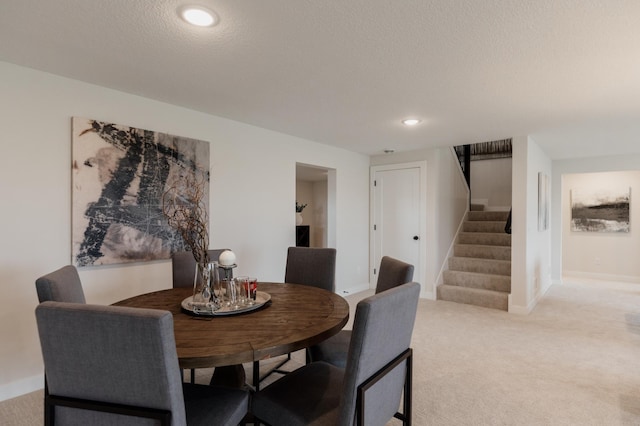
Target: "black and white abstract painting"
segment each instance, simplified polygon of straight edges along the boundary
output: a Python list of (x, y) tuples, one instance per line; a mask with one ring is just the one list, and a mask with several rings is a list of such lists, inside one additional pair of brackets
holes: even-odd
[(169, 258), (172, 252), (186, 249), (184, 242), (174, 229), (169, 226), (162, 213), (162, 197), (169, 181), (187, 173), (206, 177), (206, 207), (209, 199), (209, 146), (208, 142), (84, 118), (72, 117), (72, 262), (77, 266), (86, 266), (148, 261)]
[(585, 188), (573, 189), (571, 192), (571, 230), (578, 232), (605, 232), (628, 233), (630, 229), (630, 201), (631, 191), (630, 187), (622, 187), (618, 188)]

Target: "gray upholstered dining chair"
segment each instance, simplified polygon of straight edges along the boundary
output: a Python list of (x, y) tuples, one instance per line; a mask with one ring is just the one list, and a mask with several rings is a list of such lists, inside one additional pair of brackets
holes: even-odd
[(183, 383), (180, 376), (174, 336), (172, 313), (162, 310), (56, 302), (44, 302), (37, 306), (35, 313), (47, 377), (45, 389), (45, 424), (128, 425), (238, 425), (248, 412), (249, 400), (247, 391)]
[[(317, 287), (328, 291), (335, 292), (335, 280), (336, 248), (328, 248), (289, 247), (287, 253), (287, 258), (284, 279), (285, 283), (299, 284)], [(266, 374), (260, 377), (260, 372), (259, 361), (253, 362), (253, 382), (255, 387), (259, 389), (259, 383), (269, 376), (273, 373), (286, 374), (289, 372), (281, 369), (287, 362), (291, 360), (291, 353), (288, 353), (285, 359), (280, 362)], [(307, 351), (307, 361), (309, 361), (309, 355)]]
[(335, 292), (335, 279), (336, 249), (331, 248), (288, 247), (287, 258), (284, 281), (287, 283), (292, 283), (312, 286)]
[(35, 283), (39, 302), (52, 301), (75, 303), (86, 303), (85, 297), (79, 275), (75, 266), (71, 265), (67, 265), (36, 279)]
[[(354, 425), (383, 426), (393, 417), (399, 418), (406, 425), (411, 424), (411, 403), (412, 351), (410, 347), (420, 290), (419, 283), (410, 282), (369, 297), (357, 303), (352, 336), (346, 368), (342, 369), (324, 362), (312, 362), (290, 373), (254, 394), (252, 402), (252, 412), (259, 421), (272, 425), (300, 426), (305, 425), (322, 425), (349, 426)], [(402, 412), (397, 411), (404, 396)]]
[[(171, 257), (172, 263), (172, 284), (173, 288), (186, 287), (192, 287), (194, 284), (194, 280), (196, 264), (195, 260), (191, 251), (181, 251), (172, 253)], [(217, 261), (221, 253), (228, 249), (211, 249), (208, 250), (210, 261)], [(224, 270), (219, 267), (220, 279), (224, 279)], [(231, 275), (233, 270), (229, 270)]]
[[(193, 287), (195, 274), (196, 263), (191, 251), (178, 251), (171, 254), (172, 268), (172, 284), (173, 288), (189, 287)], [(208, 252), (210, 261), (217, 261), (221, 253), (227, 249), (210, 249)], [(190, 382), (195, 383), (195, 369), (190, 369)], [(223, 268), (219, 268), (220, 279), (225, 278), (225, 271)], [(229, 268), (228, 273), (230, 278), (233, 277), (233, 270)]]
[[(316, 345), (311, 346), (307, 351), (310, 361), (324, 361), (341, 368), (345, 368), (352, 331), (350, 330), (341, 330), (339, 333)], [(376, 287), (376, 294), (405, 283), (413, 281), (414, 266), (394, 258), (385, 255), (381, 260)]]
[(375, 290), (376, 294), (402, 284), (410, 282), (413, 280), (414, 270), (414, 265), (402, 261), (388, 256), (383, 256), (380, 263), (379, 271)]

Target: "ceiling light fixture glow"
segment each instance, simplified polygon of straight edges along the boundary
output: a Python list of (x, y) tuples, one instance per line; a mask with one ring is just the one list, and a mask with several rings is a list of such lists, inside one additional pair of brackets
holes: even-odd
[(414, 126), (420, 123), (422, 121), (418, 119), (406, 119), (402, 121), (403, 124), (407, 126)]
[(179, 11), (180, 16), (187, 22), (193, 25), (203, 27), (207, 27), (214, 26), (218, 21), (217, 15), (213, 12), (203, 7), (197, 6), (186, 6), (180, 8)]

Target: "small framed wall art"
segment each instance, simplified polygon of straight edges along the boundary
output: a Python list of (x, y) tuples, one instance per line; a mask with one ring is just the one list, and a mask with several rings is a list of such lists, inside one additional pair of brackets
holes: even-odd
[(630, 232), (630, 207), (631, 187), (626, 187), (584, 188), (571, 189), (571, 230), (575, 232), (603, 232), (626, 233)]
[(540, 171), (538, 174), (538, 231), (544, 231), (548, 229), (549, 223), (549, 180), (548, 175)]

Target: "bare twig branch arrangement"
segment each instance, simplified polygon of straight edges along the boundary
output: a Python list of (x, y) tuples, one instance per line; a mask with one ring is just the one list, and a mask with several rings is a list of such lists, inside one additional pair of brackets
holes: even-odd
[(208, 248), (209, 242), (208, 224), (209, 224), (207, 201), (208, 203), (207, 190), (209, 179), (208, 173), (196, 173), (190, 174), (182, 174), (168, 184), (169, 188), (164, 193), (162, 199), (162, 209), (169, 225), (177, 231), (191, 251), (197, 264), (206, 266), (209, 262)]

